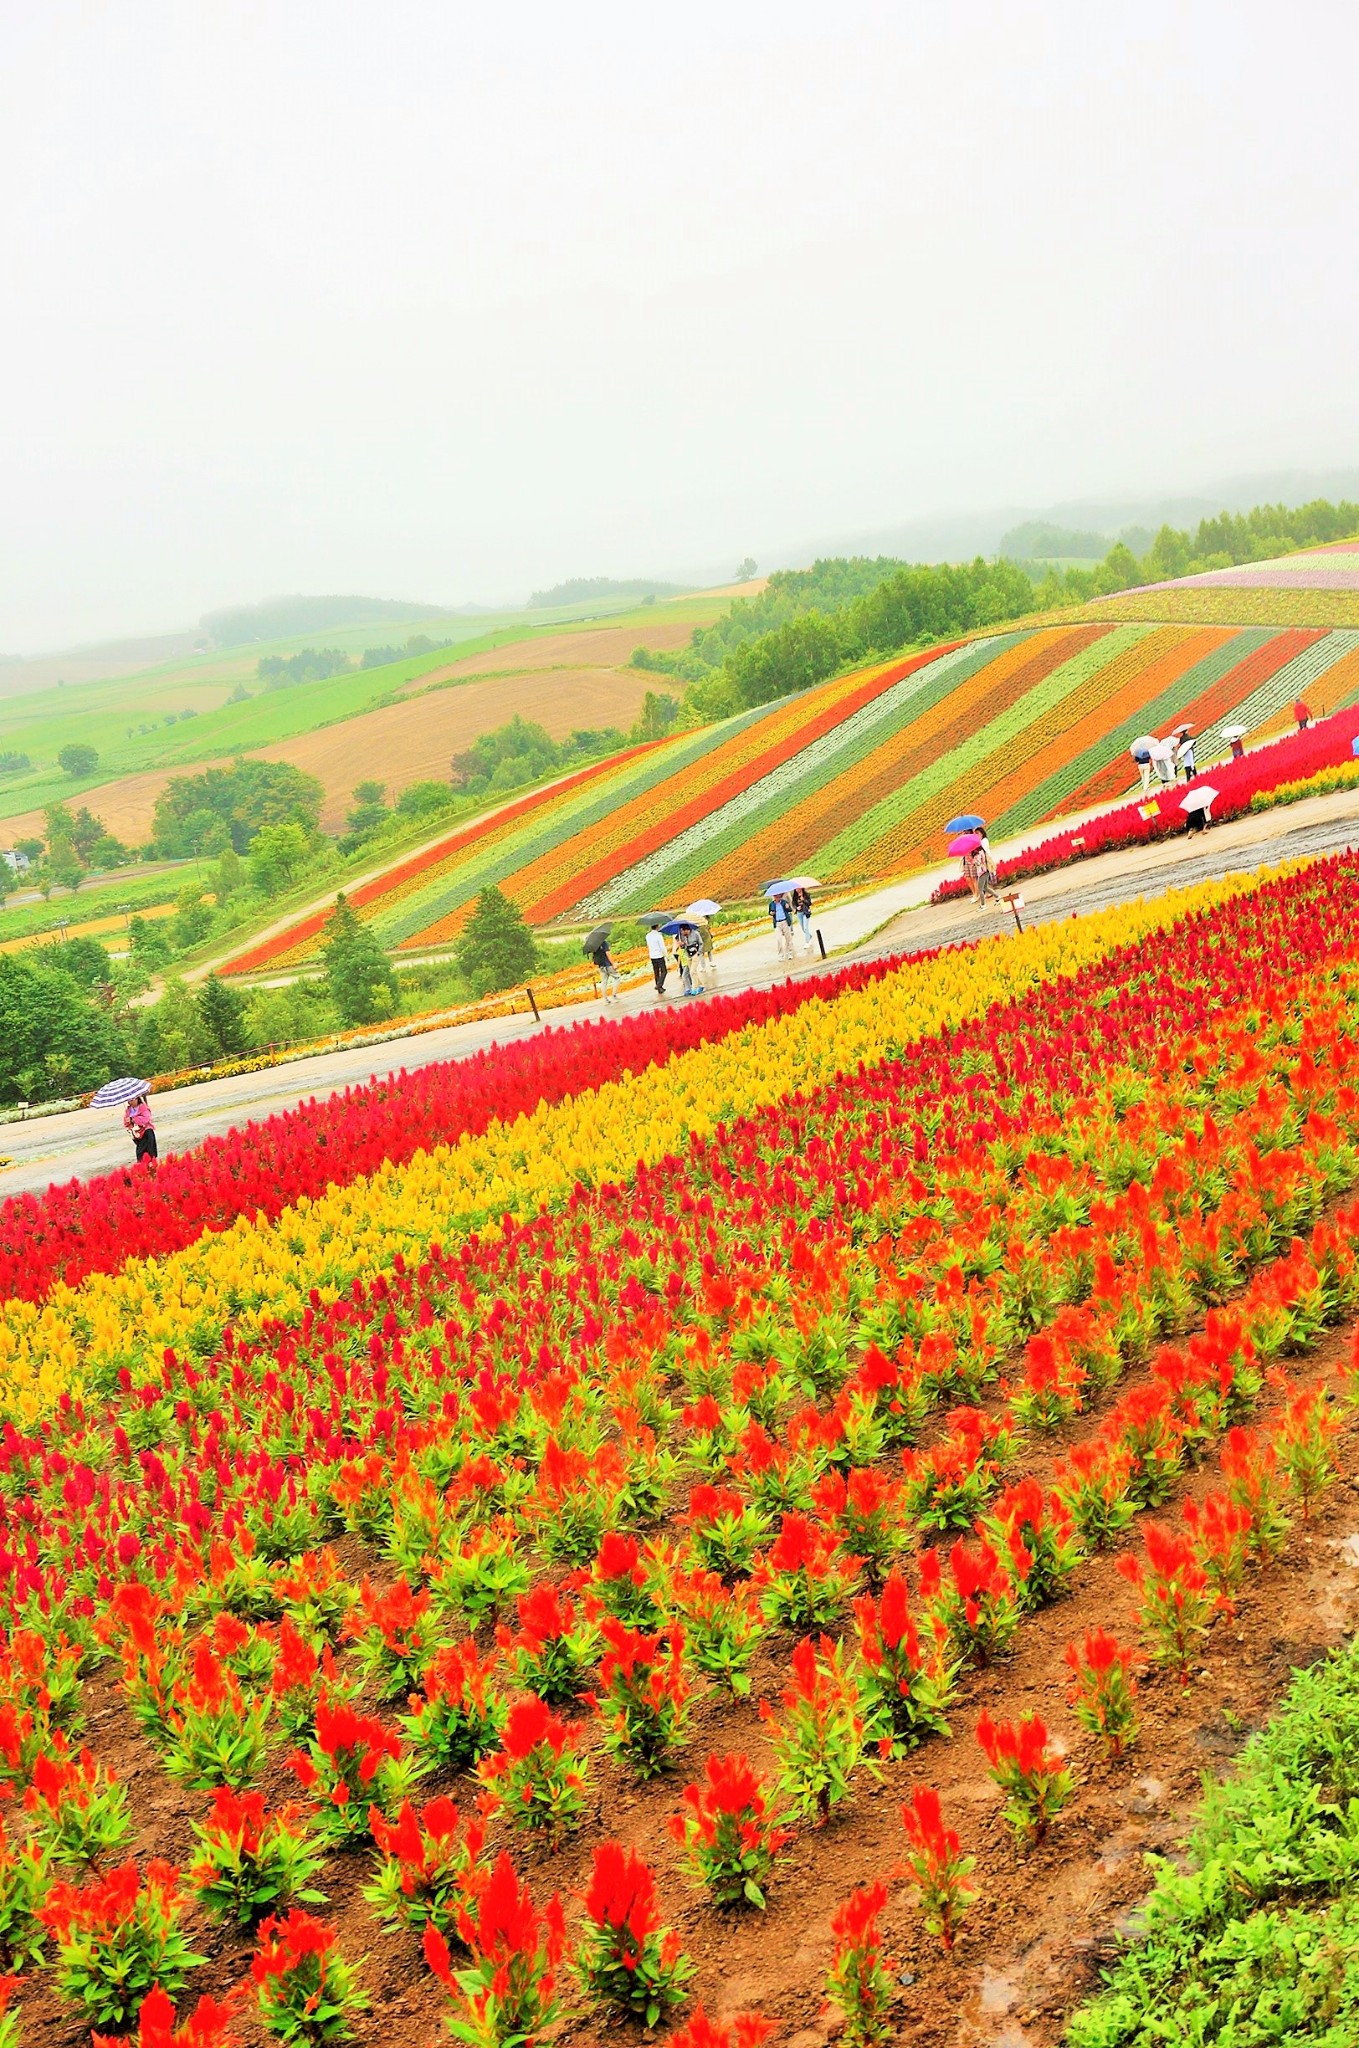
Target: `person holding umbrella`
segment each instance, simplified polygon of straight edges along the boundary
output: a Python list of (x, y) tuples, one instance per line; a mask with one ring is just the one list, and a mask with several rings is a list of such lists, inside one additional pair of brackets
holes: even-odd
[(583, 951), (600, 976), (603, 998), (607, 1002), (617, 999), (617, 992), (621, 977), (608, 949), (608, 943), (612, 925), (606, 924), (598, 927), (587, 936), (583, 943)]
[(159, 1155), (153, 1115), (149, 1105), (151, 1085), (148, 1081), (130, 1076), (104, 1083), (91, 1097), (90, 1106), (94, 1108), (124, 1106), (123, 1124), (134, 1141), (136, 1160), (154, 1162)]
[(665, 985), (668, 975), (667, 951), (663, 935), (657, 924), (652, 923), (648, 929), (646, 939), (647, 951), (654, 978), (657, 997), (665, 995)]
[(804, 939), (804, 949), (809, 955), (813, 949), (812, 931), (810, 921), (812, 910), (812, 900), (809, 888), (803, 883), (799, 883), (794, 889), (792, 897), (792, 907)]
[(134, 1140), (136, 1163), (157, 1161), (158, 1156), (158, 1143), (148, 1095), (142, 1094), (126, 1105), (122, 1122)]
[(792, 932), (788, 894), (779, 892), (771, 895), (769, 912), (775, 933), (777, 956), (781, 959), (791, 957), (792, 945)]

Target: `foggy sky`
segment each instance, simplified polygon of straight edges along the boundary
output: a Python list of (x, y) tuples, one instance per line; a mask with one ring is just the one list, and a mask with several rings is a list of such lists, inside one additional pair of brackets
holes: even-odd
[(1165, 492), (1253, 469), (1342, 466), (1359, 455), (1353, 122), (1359, 11), (1339, 0), (1180, 0), (1180, 4), (802, 4), (466, 4), (466, 0), (0, 1), (0, 651), (11, 653), (187, 623), (207, 608), (284, 591), (349, 591), (451, 602), (512, 600), (565, 574), (723, 574), (800, 537), (862, 531), (925, 513), (1123, 491)]

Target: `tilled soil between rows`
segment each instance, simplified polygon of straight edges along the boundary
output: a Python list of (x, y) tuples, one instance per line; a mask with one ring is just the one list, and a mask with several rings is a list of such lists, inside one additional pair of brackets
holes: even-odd
[[(1139, 1680), (1139, 1738), (1126, 1756), (1110, 1763), (1069, 1713), (1063, 1650), (1095, 1624), (1137, 1642), (1136, 1595), (1115, 1568), (1118, 1554), (1141, 1549), (1140, 1516), (1112, 1550), (1085, 1559), (1067, 1596), (1022, 1622), (1011, 1655), (964, 1678), (949, 1741), (932, 1737), (910, 1756), (857, 1779), (854, 1795), (821, 1829), (805, 1829), (777, 1864), (766, 1913), (719, 1913), (690, 1885), (667, 1827), (683, 1785), (711, 1751), (741, 1750), (772, 1773), (771, 1749), (757, 1707), (785, 1684), (792, 1637), (771, 1635), (753, 1661), (751, 1698), (737, 1702), (697, 1681), (688, 1738), (671, 1771), (641, 1786), (591, 1738), (594, 1799), (584, 1827), (554, 1857), (533, 1839), (491, 1825), (490, 1848), (506, 1845), (540, 1905), (558, 1888), (573, 1920), (598, 1840), (611, 1833), (642, 1850), (656, 1870), (664, 1912), (696, 1966), (693, 1995), (720, 2016), (755, 2008), (777, 2022), (781, 2048), (812, 2048), (835, 2037), (839, 2018), (822, 2004), (832, 1913), (853, 1887), (893, 1872), (904, 1848), (899, 1809), (915, 1784), (935, 1785), (976, 1866), (978, 1894), (950, 1958), (922, 1928), (909, 1882), (894, 1882), (883, 1928), (902, 1968), (897, 2039), (916, 2048), (1055, 2048), (1068, 2013), (1093, 1991), (1151, 1882), (1147, 1853), (1173, 1854), (1191, 1822), (1204, 1774), (1219, 1774), (1286, 1692), (1291, 1670), (1320, 1658), (1359, 1624), (1359, 1419), (1345, 1419), (1336, 1446), (1341, 1473), (1307, 1526), (1295, 1521), (1283, 1558), (1250, 1572), (1235, 1617), (1218, 1620), (1189, 1684), (1153, 1671)], [(415, 1936), (385, 1932), (360, 1894), (372, 1871), (372, 1848), (331, 1855), (321, 1882), (329, 1902), (319, 1910), (361, 1969), (371, 2008), (356, 2025), (357, 2048), (425, 2048), (444, 2037), (445, 1996), (426, 1969)], [(186, 1792), (167, 1776), (106, 1667), (88, 1685), (85, 1741), (126, 1784), (139, 1829), (126, 1853), (187, 1863), (209, 1795)], [(998, 1719), (1040, 1713), (1075, 1765), (1077, 1790), (1045, 1843), (1024, 1853), (1015, 1847), (973, 1731), (982, 1707)], [(189, 1911), (184, 1921), (205, 1963), (180, 2002), (182, 2011), (201, 1991), (223, 1996), (248, 1973), (252, 1939)], [(55, 1996), (50, 1971), (37, 1971), (23, 1987), (24, 2043), (84, 2048), (89, 2034)], [(1045, 1478), (1068, 1444), (1089, 1434), (1099, 1412), (1148, 1375), (1140, 1366), (1071, 1425), (1027, 1440), (1016, 1467)], [(575, 2044), (643, 2038), (640, 2028), (576, 2011), (557, 2025), (558, 2038)], [(1300, 1383), (1330, 1374), (1349, 1355), (1354, 1333), (1346, 1327), (1293, 1367)], [(259, 1786), (271, 1807), (299, 1795), (276, 1744)], [(1214, 1445), (1162, 1515), (1173, 1520), (1185, 1493), (1201, 1496), (1220, 1482)], [(334, 1546), (353, 1576), (392, 1576), (352, 1537)], [(477, 1791), (471, 1778), (429, 1777), (420, 1796), (446, 1791), (470, 1807)], [(250, 2001), (237, 2022), (242, 2043), (265, 2042)]]

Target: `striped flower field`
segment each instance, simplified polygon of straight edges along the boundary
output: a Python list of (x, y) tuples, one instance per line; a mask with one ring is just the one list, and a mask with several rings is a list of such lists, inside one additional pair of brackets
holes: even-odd
[[(1335, 710), (1359, 698), (1359, 632), (1355, 629), (1126, 619), (1099, 605), (1077, 621), (993, 633), (862, 669), (732, 720), (629, 752), (514, 802), (364, 885), (351, 897), (390, 952), (412, 956), (456, 939), (481, 888), (496, 883), (537, 926), (557, 920), (623, 916), (707, 894), (724, 901), (754, 894), (778, 871), (813, 871), (830, 886), (908, 872), (940, 857), (942, 826), (959, 809), (981, 810), (999, 837), (1124, 794), (1131, 782), (1127, 748), (1138, 733), (1190, 718), (1200, 734), (1199, 766), (1209, 766), (1231, 719), (1265, 733), (1304, 691), (1315, 709)], [(321, 913), (238, 955), (227, 972), (294, 965), (316, 953), (324, 923)]]

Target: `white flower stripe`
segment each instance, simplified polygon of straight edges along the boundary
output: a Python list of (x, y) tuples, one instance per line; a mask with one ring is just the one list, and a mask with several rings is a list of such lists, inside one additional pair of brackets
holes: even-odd
[(775, 797), (795, 787), (808, 773), (877, 724), (889, 722), (925, 686), (975, 651), (975, 642), (969, 642), (898, 682), (840, 724), (704, 818), (585, 898), (576, 908), (581, 916), (596, 917), (610, 912), (631, 893), (646, 886), (678, 862), (702, 850), (712, 838)]

